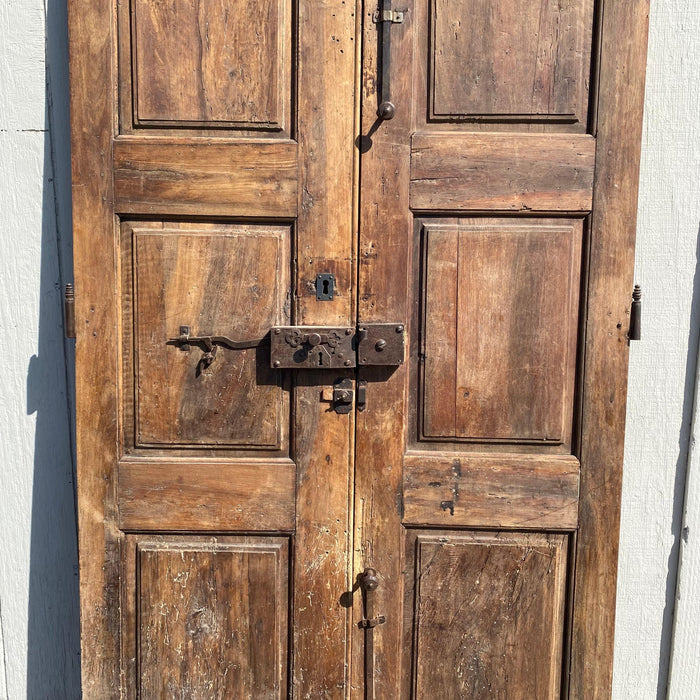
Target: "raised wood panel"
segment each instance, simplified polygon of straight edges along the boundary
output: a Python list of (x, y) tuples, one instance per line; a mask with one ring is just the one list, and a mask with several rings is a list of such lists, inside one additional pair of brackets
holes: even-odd
[[(171, 124), (282, 128), (288, 125), (292, 78), (292, 27), (291, 0), (166, 0), (132, 0), (131, 49), (133, 84), (133, 123), (146, 125)], [(125, 50), (121, 60), (127, 60), (129, 53)]]
[(124, 531), (147, 530), (230, 531), (292, 531), (295, 523), (295, 464), (289, 459), (271, 461), (253, 460), (226, 462), (207, 460), (154, 460), (129, 458), (120, 460), (118, 471), (118, 492), (119, 526)]
[(423, 532), (409, 531), (407, 546), (408, 561), (406, 647), (412, 650), (412, 670), (404, 673), (413, 686), (404, 695), (419, 700), (447, 700), (508, 698), (512, 700), (553, 700), (559, 697), (564, 615), (567, 545), (567, 536), (557, 534)]
[[(134, 377), (133, 445), (137, 447), (220, 447), (224, 446), (272, 449), (281, 448), (286, 437), (287, 400), (281, 389), (281, 374), (269, 368), (269, 349), (265, 347), (237, 350), (219, 347), (214, 361), (208, 368), (200, 365), (203, 349), (167, 343), (180, 334), (180, 326), (190, 326), (192, 336), (223, 335), (238, 341), (266, 337), (271, 326), (288, 322), (290, 286), (290, 230), (289, 226), (142, 222), (123, 225), (123, 253), (124, 289), (130, 287), (129, 270), (133, 268), (133, 303), (125, 305), (125, 386)], [(128, 355), (133, 342), (133, 363)], [(132, 423), (127, 409), (125, 423)]]
[(563, 455), (474, 454), (462, 453), (444, 454), (411, 452), (404, 457), (403, 480), (403, 495), (404, 523), (408, 525), (428, 525), (446, 527), (503, 528), (550, 530), (574, 530), (578, 524), (579, 462), (575, 457)]
[(491, 211), (539, 211), (586, 212), (591, 210), (595, 157), (595, 139), (589, 135), (537, 134), (436, 133), (420, 132), (412, 135), (410, 205), (413, 210), (440, 211), (478, 210)]
[(430, 94), (430, 111), (432, 119), (487, 118), (494, 120), (515, 119), (526, 121), (545, 121), (584, 122), (586, 117), (591, 54), (594, 0), (566, 0), (562, 3), (545, 0), (431, 0)]
[(252, 217), (294, 218), (297, 212), (298, 145), (290, 141), (250, 141), (244, 142), (184, 139), (166, 142), (151, 138), (120, 137), (114, 141), (114, 169), (115, 210), (122, 214)]
[(282, 537), (154, 537), (128, 536), (127, 541), (124, 604), (126, 666), (129, 679), (127, 697), (143, 700), (170, 698), (205, 700), (213, 698), (243, 698), (280, 699), (288, 697), (287, 673), (289, 540)]
[(562, 444), (570, 439), (574, 385), (582, 223), (576, 220), (463, 219), (453, 223), (434, 222), (424, 224), (424, 291), (422, 437), (426, 439), (527, 442)]

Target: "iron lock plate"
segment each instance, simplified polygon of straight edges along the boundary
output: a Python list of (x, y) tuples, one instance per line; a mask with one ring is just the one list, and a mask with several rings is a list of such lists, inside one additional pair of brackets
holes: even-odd
[(350, 327), (282, 326), (272, 328), (270, 334), (270, 364), (272, 368), (321, 369), (336, 369), (378, 365), (389, 366), (397, 366), (403, 364), (404, 350), (404, 325), (399, 323), (363, 324), (357, 329)]
[(273, 327), (270, 336), (270, 360), (272, 368), (324, 369), (341, 368), (351, 368), (356, 366), (355, 351), (355, 329), (350, 327), (328, 327), (293, 326), (289, 327)]
[(375, 324), (363, 324), (358, 327), (358, 365), (363, 366), (383, 365), (396, 366), (403, 364), (404, 352), (404, 338), (405, 332), (403, 324), (395, 323), (379, 323)]

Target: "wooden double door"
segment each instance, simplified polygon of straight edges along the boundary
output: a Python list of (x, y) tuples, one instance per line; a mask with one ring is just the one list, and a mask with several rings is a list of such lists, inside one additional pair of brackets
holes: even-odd
[(83, 694), (84, 698), (507, 699), (606, 698), (610, 690), (627, 352), (647, 15), (645, 0), (406, 0), (393, 6), (342, 0), (69, 0), (70, 16)]

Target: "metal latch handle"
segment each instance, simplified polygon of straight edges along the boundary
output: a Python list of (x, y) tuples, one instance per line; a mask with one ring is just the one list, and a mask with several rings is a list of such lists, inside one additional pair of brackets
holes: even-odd
[(382, 0), (381, 10), (376, 12), (373, 17), (375, 23), (381, 24), (381, 70), (380, 93), (381, 100), (377, 112), (378, 117), (383, 120), (389, 120), (394, 117), (396, 108), (391, 99), (391, 31), (393, 24), (404, 22), (405, 11), (396, 11), (391, 8), (391, 0)]
[(364, 670), (365, 684), (365, 700), (374, 700), (374, 631), (376, 627), (385, 623), (387, 618), (383, 615), (375, 615), (374, 602), (374, 593), (379, 586), (379, 579), (375, 568), (367, 567), (358, 578), (362, 590), (364, 618), (358, 623), (359, 628), (365, 631), (365, 666)]
[(216, 358), (219, 347), (235, 350), (245, 350), (270, 344), (270, 366), (275, 369), (291, 368), (296, 369), (348, 369), (358, 366), (400, 366), (404, 360), (404, 325), (400, 323), (362, 324), (358, 329), (350, 327), (337, 327), (275, 326), (263, 337), (250, 340), (235, 340), (223, 335), (193, 335), (189, 326), (180, 326), (180, 335), (165, 342), (188, 352), (193, 345), (198, 347), (204, 352), (197, 366), (197, 374), (212, 364)]
[(197, 346), (203, 349), (203, 355), (197, 366), (197, 374), (200, 374), (202, 370), (208, 368), (215, 360), (219, 345), (232, 350), (239, 350), (256, 348), (269, 343), (269, 333), (260, 338), (240, 341), (234, 340), (222, 335), (191, 336), (189, 326), (180, 326), (180, 336), (168, 339), (167, 344), (174, 345), (185, 351), (189, 351), (191, 346)]

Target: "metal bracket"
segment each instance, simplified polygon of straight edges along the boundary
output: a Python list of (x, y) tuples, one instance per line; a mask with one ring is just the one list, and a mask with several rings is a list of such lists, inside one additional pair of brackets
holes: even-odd
[(382, 365), (387, 366), (397, 366), (403, 364), (404, 352), (404, 340), (405, 330), (403, 324), (389, 323), (387, 324), (363, 324), (358, 329), (358, 364), (362, 366)]
[(354, 398), (353, 383), (350, 378), (344, 378), (336, 381), (333, 386), (333, 408), (337, 414), (347, 414), (351, 412), (353, 406)]
[(399, 11), (393, 10), (377, 10), (373, 13), (372, 20), (375, 24), (382, 22), (388, 22), (400, 24), (404, 22), (406, 10)]
[(270, 339), (271, 346), (270, 361), (271, 367), (276, 368), (318, 369), (353, 368), (357, 366), (397, 366), (403, 364), (404, 352), (404, 324), (390, 323), (388, 324), (364, 324), (356, 330), (346, 327), (308, 327), (303, 326), (275, 327), (271, 330)]

